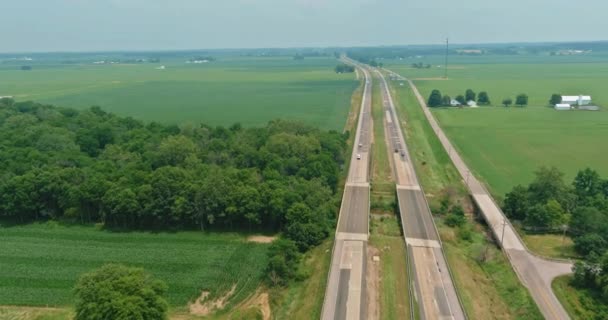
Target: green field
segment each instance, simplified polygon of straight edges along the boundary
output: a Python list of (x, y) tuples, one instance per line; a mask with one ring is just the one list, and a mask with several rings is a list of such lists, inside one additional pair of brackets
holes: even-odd
[[(0, 65), (0, 96), (13, 95), (17, 101), (32, 100), (66, 107), (83, 108), (97, 105), (108, 111), (142, 120), (169, 123), (204, 123), (212, 125), (229, 125), (239, 121), (245, 125), (262, 125), (273, 119), (280, 118), (300, 120), (324, 129), (342, 130), (349, 111), (351, 95), (358, 83), (354, 78), (354, 74), (337, 74), (332, 70), (338, 62), (332, 58), (309, 58), (297, 61), (290, 57), (226, 57), (207, 64), (186, 64), (184, 60), (173, 59), (156, 64), (112, 64), (96, 65), (92, 63), (60, 64), (56, 62), (34, 66), (32, 71), (22, 71), (14, 66)], [(166, 65), (166, 70), (155, 69), (161, 65)]]
[[(608, 92), (604, 87), (608, 80), (608, 63), (582, 63), (578, 56), (573, 63), (562, 57), (560, 63), (553, 63), (549, 57), (525, 59), (521, 58), (516, 62), (499, 60), (493, 61), (486, 57), (479, 58), (479, 64), (471, 57), (456, 60), (454, 68), (449, 70), (450, 80), (416, 80), (416, 84), (425, 98), (435, 88), (453, 97), (469, 88), (477, 92), (486, 90), (496, 105), (505, 97), (513, 97), (520, 92), (530, 95), (530, 106), (525, 108), (484, 107), (474, 109), (440, 108), (433, 112), (450, 138), (472, 169), (488, 184), (495, 195), (501, 196), (517, 184), (527, 184), (533, 177), (533, 173), (540, 165), (555, 166), (566, 173), (566, 180), (571, 180), (578, 170), (587, 167), (594, 168), (604, 175), (608, 174), (608, 163), (604, 160), (608, 153), (608, 149), (603, 147), (605, 138), (608, 134), (608, 108), (597, 112), (572, 111), (558, 112), (547, 106), (551, 93), (573, 94), (588, 94), (592, 96), (595, 104), (608, 107)], [(401, 63), (389, 65), (390, 69), (408, 77), (421, 79), (441, 76), (444, 72), (437, 67), (429, 70), (412, 69)]]
[(9, 227), (0, 227), (0, 305), (68, 306), (73, 302), (72, 289), (76, 280), (82, 274), (110, 262), (142, 267), (167, 283), (169, 287), (168, 300), (173, 307), (181, 307), (204, 290), (210, 291), (213, 296), (227, 291), (236, 283), (237, 287), (232, 302), (237, 302), (248, 296), (258, 287), (266, 262), (266, 245), (247, 243), (243, 236), (235, 234), (204, 234), (199, 232), (149, 233), (138, 232), (116, 233), (97, 230), (93, 227), (65, 226), (51, 223)]

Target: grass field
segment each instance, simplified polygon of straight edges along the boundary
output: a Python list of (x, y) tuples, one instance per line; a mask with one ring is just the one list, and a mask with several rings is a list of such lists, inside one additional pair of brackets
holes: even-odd
[(556, 234), (527, 234), (522, 232), (521, 235), (528, 248), (532, 251), (542, 256), (549, 257), (553, 257), (567, 259), (578, 259), (582, 258), (574, 251), (574, 244), (572, 238), (568, 236), (562, 237), (562, 235)]
[[(604, 87), (608, 80), (608, 63), (595, 62), (583, 63), (580, 57), (569, 59), (560, 58), (561, 63), (554, 63), (547, 57), (543, 60), (537, 57), (503, 62), (498, 56), (495, 62), (484, 56), (479, 64), (471, 57), (458, 61), (450, 71), (450, 80), (419, 80), (415, 82), (425, 97), (435, 88), (453, 97), (469, 88), (477, 92), (486, 90), (495, 104), (499, 104), (505, 96), (514, 98), (517, 93), (527, 93), (530, 97), (530, 106), (525, 108), (483, 107), (473, 109), (441, 108), (433, 111), (443, 128), (470, 166), (489, 186), (495, 195), (502, 196), (517, 184), (527, 184), (533, 177), (533, 173), (540, 165), (555, 166), (566, 173), (566, 179), (571, 180), (578, 170), (587, 167), (594, 168), (604, 175), (608, 175), (608, 162), (603, 160), (608, 154), (608, 148), (601, 148), (608, 133), (608, 108), (597, 112), (558, 112), (547, 106), (551, 93), (572, 94), (590, 94), (597, 105), (608, 107), (608, 92)], [(402, 63), (388, 67), (403, 75), (414, 78), (430, 78), (443, 75), (443, 71), (437, 68), (429, 70), (410, 69)]]
[[(204, 123), (212, 125), (229, 125), (239, 121), (245, 125), (262, 125), (275, 118), (284, 118), (300, 120), (325, 129), (341, 130), (348, 114), (351, 94), (358, 83), (352, 74), (337, 74), (332, 70), (338, 62), (332, 58), (309, 58), (297, 61), (289, 57), (270, 57), (266, 58), (232, 57), (205, 64), (187, 64), (183, 61), (172, 60), (156, 64), (121, 64), (109, 65), (79, 64), (71, 65), (49, 64), (35, 65), (32, 71), (19, 71), (16, 67), (0, 66), (0, 96), (11, 95), (18, 101), (29, 100), (76, 108), (87, 108), (96, 104), (108, 111), (148, 121), (158, 121), (168, 123)], [(161, 64), (166, 66), (165, 70), (155, 69)]]
[(50, 223), (8, 227), (0, 227), (0, 305), (67, 306), (73, 302), (72, 290), (77, 278), (82, 274), (109, 262), (113, 262), (142, 267), (169, 285), (168, 299), (172, 307), (182, 307), (204, 290), (210, 291), (215, 296), (229, 290), (233, 284), (238, 284), (232, 303), (241, 300), (249, 295), (258, 287), (266, 261), (267, 245), (247, 243), (240, 234), (205, 234), (198, 232), (160, 233), (155, 234), (138, 232), (116, 233), (100, 231), (92, 227), (71, 226), (67, 227)]
[[(472, 220), (464, 228), (470, 231), (470, 239), (467, 240), (460, 236), (460, 231), (446, 226), (437, 218), (438, 229), (443, 243), (446, 256), (452, 272), (457, 289), (462, 299), (466, 312), (471, 319), (543, 319), (526, 288), (522, 286), (503, 253), (492, 243), (487, 240), (487, 228)], [(399, 116), (417, 174), (432, 209), (438, 207), (439, 197), (444, 194), (451, 194), (455, 201), (462, 203), (465, 208), (470, 206), (466, 191), (458, 174), (427, 121), (409, 86), (393, 86), (393, 91)], [(487, 252), (487, 260), (480, 263), (477, 258), (481, 249)]]

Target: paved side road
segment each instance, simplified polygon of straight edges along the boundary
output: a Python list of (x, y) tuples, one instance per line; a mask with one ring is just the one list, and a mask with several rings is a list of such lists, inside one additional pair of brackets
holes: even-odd
[(367, 318), (366, 269), (366, 257), (369, 226), (370, 192), (369, 177), (369, 153), (371, 133), (371, 104), (372, 84), (369, 72), (352, 61), (345, 59), (347, 63), (355, 65), (365, 78), (364, 90), (354, 143), (352, 156), (338, 220), (330, 268), (321, 316), (322, 320), (358, 320)]
[[(469, 189), (473, 198), (493, 233), (496, 240), (503, 248), (514, 270), (522, 282), (528, 289), (544, 317), (553, 320), (570, 319), (567, 313), (554, 294), (551, 288), (552, 281), (555, 277), (572, 272), (572, 263), (542, 259), (529, 251), (499, 207), (486, 189), (471, 172), (451, 143), (428, 108), (424, 99), (412, 81), (404, 78), (409, 84), (412, 89), (432, 128)], [(394, 72), (386, 70), (397, 76)]]
[(385, 79), (381, 73), (376, 71), (380, 79), (385, 117), (384, 125), (388, 128), (386, 138), (391, 148), (389, 157), (397, 183), (396, 187), (403, 232), (410, 262), (410, 277), (414, 286), (414, 293), (413, 297), (418, 305), (421, 319), (443, 319), (464, 320), (466, 316), (460, 302), (444, 255), (442, 251), (442, 245), (424, 194), (419, 183), (408, 151), (406, 142), (402, 133), (392, 97)]

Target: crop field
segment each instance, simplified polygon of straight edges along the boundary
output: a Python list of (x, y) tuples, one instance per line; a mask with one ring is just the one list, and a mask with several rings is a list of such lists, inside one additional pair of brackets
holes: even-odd
[[(471, 167), (491, 188), (495, 195), (502, 196), (517, 184), (528, 184), (533, 177), (533, 172), (540, 166), (555, 166), (565, 173), (567, 181), (572, 179), (578, 170), (587, 167), (595, 168), (603, 175), (608, 174), (608, 163), (604, 160), (608, 154), (608, 149), (603, 147), (608, 133), (608, 92), (604, 88), (608, 80), (608, 64), (595, 57), (585, 64), (581, 57), (555, 57), (560, 63), (553, 62), (552, 57), (538, 58), (497, 58), (493, 61), (488, 57), (480, 57), (478, 63), (471, 57), (458, 57), (449, 71), (450, 80), (415, 80), (423, 95), (428, 96), (433, 89), (439, 89), (442, 93), (454, 97), (469, 88), (477, 92), (487, 91), (495, 107), (465, 108), (439, 108), (433, 111), (445, 131)], [(575, 95), (582, 94), (591, 95), (595, 104), (605, 107), (599, 112), (571, 111), (558, 112), (547, 106), (552, 93)], [(444, 71), (439, 68), (423, 69), (409, 68), (404, 62), (387, 66), (392, 70), (414, 79), (430, 79), (442, 76)], [(514, 98), (520, 93), (527, 93), (530, 98), (529, 106), (524, 108), (515, 107), (505, 108), (499, 104), (506, 97)]]
[[(104, 64), (96, 65), (92, 63), (63, 64), (53, 63), (34, 65), (32, 71), (22, 71), (13, 65), (0, 64), (0, 96), (14, 96), (17, 101), (31, 100), (62, 106), (82, 109), (97, 105), (110, 112), (143, 120), (177, 124), (186, 123), (204, 123), (212, 125), (230, 125), (236, 122), (249, 126), (262, 125), (273, 119), (280, 118), (300, 120), (323, 129), (342, 130), (349, 111), (351, 95), (358, 83), (353, 74), (337, 74), (332, 70), (338, 62), (332, 58), (309, 58), (294, 61), (292, 57), (225, 57), (206, 64), (186, 64), (183, 59), (172, 59), (158, 63), (130, 64)], [(162, 65), (166, 66), (164, 70), (156, 69)]]
[(72, 288), (79, 276), (106, 263), (120, 263), (144, 268), (155, 276), (165, 281), (169, 287), (168, 299), (172, 307), (183, 307), (192, 299), (200, 295), (202, 290), (210, 291), (212, 296), (220, 295), (236, 284), (236, 291), (231, 302), (238, 302), (252, 293), (259, 286), (266, 263), (267, 245), (248, 243), (243, 236), (235, 234), (204, 234), (199, 232), (155, 233), (134, 232), (120, 233), (101, 231), (92, 227), (72, 226), (68, 227), (50, 223), (22, 226), (0, 227), (0, 305), (67, 306), (73, 302)]

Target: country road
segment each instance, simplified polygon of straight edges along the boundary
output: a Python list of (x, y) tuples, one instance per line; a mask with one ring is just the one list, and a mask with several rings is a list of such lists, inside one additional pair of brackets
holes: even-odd
[(365, 82), (358, 123), (353, 146), (353, 151), (339, 215), (326, 290), (320, 319), (327, 320), (358, 320), (367, 318), (366, 271), (366, 257), (369, 226), (370, 195), (369, 174), (369, 152), (371, 140), (371, 105), (372, 81), (368, 71), (351, 60), (346, 61), (356, 66), (364, 74)]
[(417, 304), (421, 319), (453, 319), (458, 320), (467, 319), (460, 302), (442, 250), (442, 245), (424, 194), (418, 181), (398, 119), (393, 100), (387, 83), (382, 73), (376, 70), (380, 81), (385, 118), (384, 123), (387, 127), (390, 158), (396, 182), (397, 195), (403, 231), (410, 263), (410, 277), (414, 285), (414, 299)]
[(571, 273), (573, 263), (562, 261), (554, 261), (541, 258), (531, 253), (485, 187), (473, 174), (449, 140), (428, 108), (424, 99), (413, 82), (389, 70), (384, 70), (408, 82), (433, 130), (451, 159), (471, 193), (473, 199), (493, 233), (496, 240), (502, 247), (520, 280), (528, 289), (543, 315), (547, 319), (570, 319), (567, 313), (554, 294), (551, 288), (552, 280), (558, 276)]

